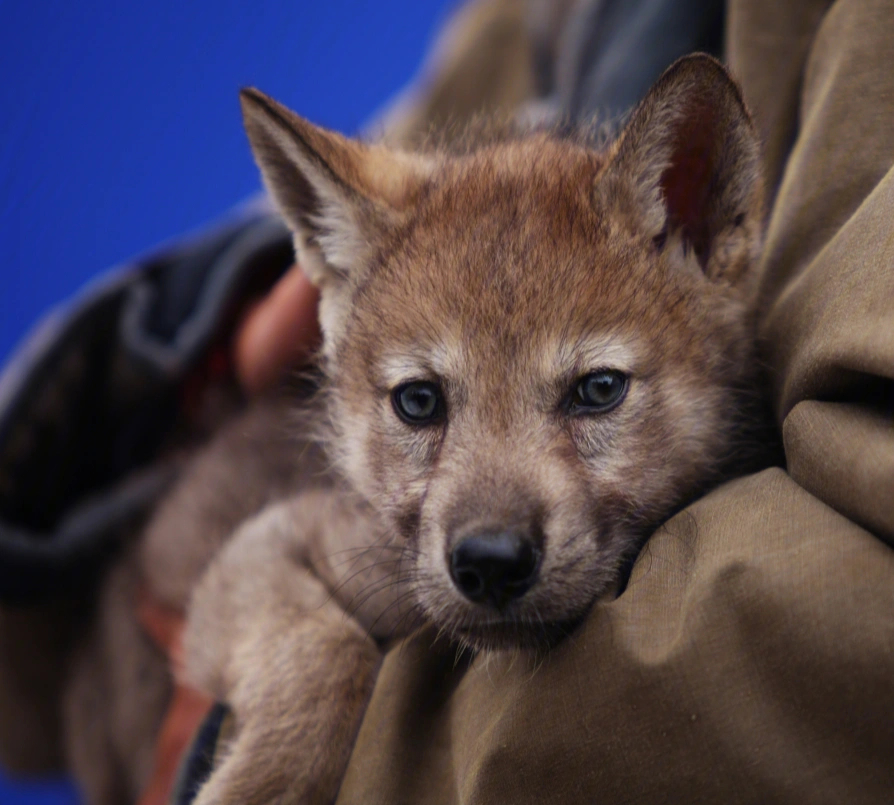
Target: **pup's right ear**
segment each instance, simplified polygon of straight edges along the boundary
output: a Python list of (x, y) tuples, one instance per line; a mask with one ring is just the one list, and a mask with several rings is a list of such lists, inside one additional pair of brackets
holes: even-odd
[(256, 89), (244, 89), (240, 94), (245, 127), (265, 185), (276, 206), (295, 235), (299, 262), (312, 281), (321, 288), (324, 298), (336, 287), (357, 279), (368, 260), (370, 247), (379, 232), (399, 221), (411, 207), (422, 185), (431, 172), (431, 165), (425, 158), (396, 151), (381, 146), (367, 145), (311, 124)]
[(693, 252), (707, 275), (735, 278), (736, 272), (756, 263), (763, 217), (763, 188), (758, 137), (737, 85), (720, 62), (702, 53), (683, 57), (669, 67), (636, 108), (618, 142), (597, 190), (622, 215), (633, 229), (645, 232), (659, 243), (677, 236)]

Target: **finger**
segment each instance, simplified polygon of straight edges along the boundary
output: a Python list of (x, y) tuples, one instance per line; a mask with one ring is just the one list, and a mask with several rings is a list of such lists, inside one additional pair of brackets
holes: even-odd
[(152, 639), (169, 657), (180, 653), (184, 620), (183, 614), (164, 605), (155, 600), (149, 593), (142, 592), (138, 598), (137, 609), (137, 617), (142, 627)]
[(298, 266), (293, 266), (278, 282), (267, 296), (248, 313), (236, 336), (235, 357), (237, 375), (244, 388), (251, 393), (257, 393), (271, 386), (285, 370), (298, 364), (312, 352), (320, 339), (317, 321), (317, 307), (318, 293)]
[(205, 694), (177, 683), (172, 698), (158, 734), (156, 742), (152, 774), (139, 800), (137, 805), (165, 805), (170, 802), (181, 761), (190, 746), (199, 727), (214, 704), (213, 700)]

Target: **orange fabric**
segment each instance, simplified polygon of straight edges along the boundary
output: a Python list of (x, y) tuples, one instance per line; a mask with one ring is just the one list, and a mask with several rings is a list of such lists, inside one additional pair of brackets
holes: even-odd
[(142, 626), (152, 638), (168, 655), (175, 681), (174, 692), (157, 739), (153, 774), (137, 805), (167, 805), (175, 783), (181, 757), (185, 754), (198, 728), (213, 705), (213, 698), (181, 682), (182, 652), (183, 614), (170, 610), (152, 599), (148, 594), (143, 594), (138, 609), (138, 617)]

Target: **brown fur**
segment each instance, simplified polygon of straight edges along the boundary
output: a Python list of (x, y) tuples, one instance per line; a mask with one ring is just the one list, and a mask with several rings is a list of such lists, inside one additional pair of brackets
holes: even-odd
[[(188, 671), (194, 683), (234, 706), (238, 729), (229, 753), (199, 795), (199, 804), (332, 801), (379, 662), (379, 642), (403, 633), (421, 616), (457, 642), (482, 650), (544, 644), (617, 584), (621, 564), (662, 520), (727, 470), (747, 420), (743, 406), (756, 377), (751, 352), (750, 269), (759, 251), (763, 211), (756, 136), (738, 90), (721, 66), (707, 57), (693, 57), (672, 66), (635, 112), (618, 142), (598, 151), (585, 138), (552, 132), (512, 133), (409, 154), (354, 142), (311, 125), (255, 90), (243, 93), (246, 126), (268, 189), (295, 234), (300, 263), (321, 290), (326, 447), (333, 466), (312, 484), (274, 460), (275, 472), (236, 473), (238, 449), (223, 439), (208, 473), (162, 508), (143, 545), (144, 574), (176, 605), (193, 589), (186, 645)], [(500, 610), (471, 602), (456, 589), (447, 570), (452, 546), (476, 529), (512, 527), (534, 536), (541, 557), (536, 584)], [(568, 399), (581, 377), (603, 368), (623, 371), (629, 378), (624, 400), (606, 413), (571, 414)], [(435, 381), (444, 392), (446, 415), (435, 424), (411, 427), (394, 414), (390, 393), (402, 382)], [(236, 505), (224, 523), (188, 512), (192, 498)], [(288, 499), (237, 526), (243, 495), (257, 511), (267, 495)]]

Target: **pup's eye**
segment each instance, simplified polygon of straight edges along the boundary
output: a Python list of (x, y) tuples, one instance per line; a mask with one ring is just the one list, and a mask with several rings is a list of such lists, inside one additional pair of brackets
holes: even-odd
[(627, 376), (620, 371), (607, 369), (591, 373), (583, 377), (578, 383), (572, 395), (571, 402), (571, 411), (575, 413), (602, 412), (609, 410), (622, 400), (627, 390)]
[(442, 417), (444, 409), (443, 397), (440, 387), (435, 383), (427, 381), (413, 381), (399, 386), (393, 390), (391, 398), (393, 407), (400, 418), (408, 424), (419, 425), (431, 424), (437, 421)]

